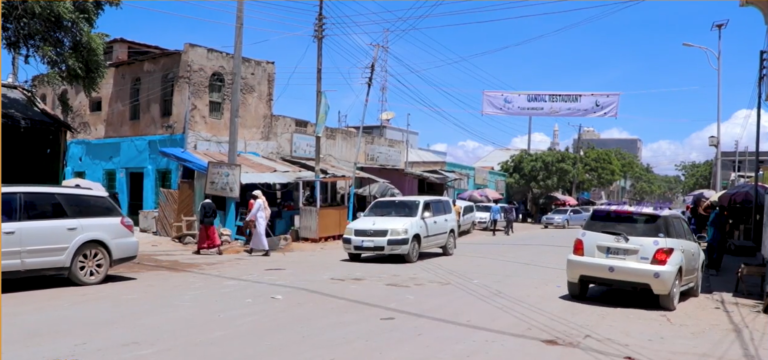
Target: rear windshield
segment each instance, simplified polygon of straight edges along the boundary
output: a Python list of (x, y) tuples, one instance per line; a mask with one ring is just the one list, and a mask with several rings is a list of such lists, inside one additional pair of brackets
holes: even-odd
[(491, 206), (489, 205), (475, 205), (475, 208), (477, 212), (491, 213), (490, 212)]
[(666, 235), (660, 215), (650, 214), (627, 213), (594, 209), (583, 230), (594, 232), (598, 232), (623, 233), (628, 236), (633, 237), (665, 237)]

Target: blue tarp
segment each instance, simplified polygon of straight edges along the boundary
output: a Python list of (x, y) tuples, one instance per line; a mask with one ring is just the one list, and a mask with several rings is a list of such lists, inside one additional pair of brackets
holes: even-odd
[(158, 150), (162, 156), (166, 157), (175, 161), (182, 165), (187, 167), (195, 171), (203, 173), (207, 173), (208, 162), (199, 158), (192, 153), (181, 148), (162, 148)]

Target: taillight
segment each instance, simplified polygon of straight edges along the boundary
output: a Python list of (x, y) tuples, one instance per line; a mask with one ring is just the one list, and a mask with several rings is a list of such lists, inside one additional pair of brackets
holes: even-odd
[(674, 252), (674, 248), (659, 248), (655, 252), (651, 261), (651, 265), (658, 265), (662, 266), (666, 265), (669, 260)]
[(573, 255), (578, 256), (584, 256), (584, 244), (582, 240), (577, 238), (574, 242), (573, 247)]
[(121, 219), (120, 224), (133, 234), (134, 232), (134, 224), (132, 220), (130, 218), (123, 216)]

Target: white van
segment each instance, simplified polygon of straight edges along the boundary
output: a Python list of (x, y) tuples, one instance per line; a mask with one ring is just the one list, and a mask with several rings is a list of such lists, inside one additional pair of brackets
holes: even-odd
[(456, 204), (461, 207), (461, 212), (458, 224), (459, 227), (458, 232), (461, 233), (465, 232), (472, 233), (474, 229), (476, 221), (476, 212), (475, 205), (471, 202), (460, 200), (456, 200)]

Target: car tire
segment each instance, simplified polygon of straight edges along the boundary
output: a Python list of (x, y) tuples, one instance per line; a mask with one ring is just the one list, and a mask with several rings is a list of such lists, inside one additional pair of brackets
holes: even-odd
[(404, 257), (405, 261), (408, 263), (413, 263), (417, 262), (419, 257), (420, 251), (420, 245), (419, 243), (416, 239), (412, 239), (409, 248), (408, 252)]
[(659, 296), (659, 303), (661, 307), (665, 310), (670, 311), (675, 311), (679, 302), (680, 297), (681, 277), (679, 272), (676, 277), (668, 294)]
[(79, 285), (84, 286), (95, 285), (99, 284), (105, 280), (107, 276), (111, 262), (109, 254), (101, 245), (94, 243), (86, 243), (77, 249), (71, 263), (68, 276), (70, 280)]
[(546, 225), (542, 226), (546, 229), (549, 227)]
[(358, 262), (361, 260), (362, 256), (362, 254), (356, 253), (347, 253), (348, 255), (349, 260), (352, 262)]
[(448, 238), (445, 245), (441, 248), (444, 256), (452, 256), (454, 253), (456, 246), (456, 238), (455, 233), (451, 232), (448, 234)]
[(472, 223), (468, 231), (468, 234), (472, 234), (476, 225), (473, 223)]
[(693, 288), (692, 288), (688, 291), (688, 295), (692, 297), (700, 297), (703, 282), (703, 278), (704, 266), (702, 265), (698, 272), (696, 282)]
[(589, 287), (589, 283), (577, 282), (568, 282), (567, 285), (568, 292), (570, 297), (576, 300), (581, 300), (586, 299), (588, 293)]

